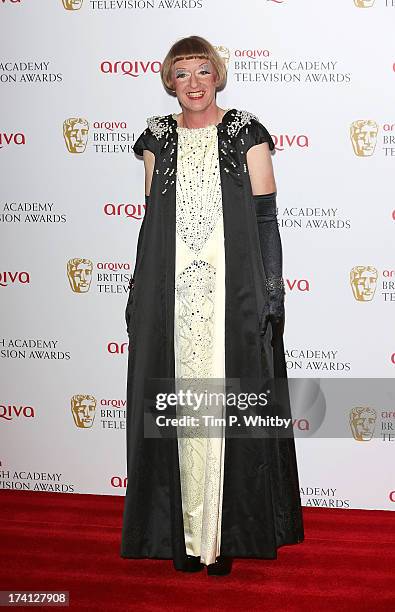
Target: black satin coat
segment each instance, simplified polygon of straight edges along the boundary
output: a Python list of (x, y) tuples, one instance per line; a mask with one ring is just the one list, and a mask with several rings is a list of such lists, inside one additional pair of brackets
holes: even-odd
[[(134, 150), (140, 156), (145, 148), (155, 153), (155, 165), (148, 204), (138, 239), (136, 262), (126, 312), (129, 346), (127, 393), (127, 466), (128, 481), (124, 509), (121, 557), (172, 558), (176, 568), (181, 568), (186, 555), (184, 539), (177, 439), (144, 439), (143, 410), (144, 377), (174, 378), (174, 343), (175, 219), (177, 154), (177, 122), (171, 115), (149, 119), (148, 127), (137, 140)], [(225, 360), (226, 378), (256, 378), (287, 377), (282, 337), (273, 339), (271, 325), (263, 335), (261, 325), (268, 298), (265, 286), (265, 274), (260, 251), (259, 238), (245, 153), (252, 146), (266, 141), (272, 151), (275, 143), (266, 129), (251, 113), (230, 109), (217, 127), (223, 207), (225, 258)], [(221, 543), (221, 554), (234, 557), (277, 558), (277, 547), (302, 541), (304, 537), (294, 439), (230, 438), (226, 438)]]

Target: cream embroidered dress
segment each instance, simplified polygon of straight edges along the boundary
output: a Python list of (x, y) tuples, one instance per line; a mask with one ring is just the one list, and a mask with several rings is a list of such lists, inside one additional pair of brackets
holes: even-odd
[[(225, 366), (225, 257), (221, 184), (219, 167), (217, 126), (212, 125), (202, 128), (177, 127), (178, 137), (178, 155), (176, 197), (176, 255), (174, 333), (176, 390), (182, 389), (200, 393), (210, 389), (205, 383), (205, 379), (216, 378), (224, 394)], [(213, 428), (211, 417), (225, 417), (224, 404), (220, 402), (215, 406), (199, 405), (177, 406), (177, 416), (190, 415), (199, 418), (199, 426), (178, 427), (178, 445), (186, 554), (201, 557), (202, 563), (212, 564), (220, 553), (220, 545), (225, 438), (217, 420)], [(203, 414), (210, 416), (203, 420)]]

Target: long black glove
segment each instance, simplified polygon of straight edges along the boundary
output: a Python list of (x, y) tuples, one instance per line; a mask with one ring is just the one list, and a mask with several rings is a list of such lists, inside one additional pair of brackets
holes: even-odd
[(284, 288), (284, 283), (282, 275), (282, 245), (277, 220), (276, 192), (268, 194), (253, 196), (256, 214), (262, 260), (266, 276), (266, 286), (269, 297), (268, 310), (264, 314), (264, 318), (262, 328), (262, 334), (266, 332), (267, 326), (270, 320), (272, 326), (273, 336), (283, 335), (285, 320), (284, 297), (285, 293)]

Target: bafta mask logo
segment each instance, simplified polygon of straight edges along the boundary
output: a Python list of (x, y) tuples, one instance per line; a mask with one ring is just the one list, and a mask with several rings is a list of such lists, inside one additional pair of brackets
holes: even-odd
[(70, 153), (83, 153), (86, 148), (88, 138), (89, 124), (87, 120), (83, 118), (68, 118), (63, 123), (63, 134), (67, 148)]
[(78, 394), (71, 397), (71, 409), (75, 424), (79, 428), (88, 428), (92, 427), (95, 418), (96, 406), (97, 402), (94, 396)]
[(370, 441), (373, 436), (375, 428), (377, 415), (376, 411), (372, 408), (368, 407), (355, 407), (350, 410), (349, 419), (350, 417), (350, 426), (354, 439), (358, 441)]
[(84, 0), (62, 0), (64, 8), (67, 10), (78, 10), (82, 7), (83, 1)]
[(78, 258), (74, 258), (67, 261), (67, 274), (72, 291), (78, 293), (85, 293), (89, 291), (92, 277), (93, 265), (92, 261), (88, 259)]
[(372, 120), (357, 120), (352, 123), (350, 129), (350, 135), (354, 152), (357, 156), (364, 157), (373, 155), (377, 141), (378, 127), (377, 123)]
[(359, 8), (369, 8), (373, 6), (375, 2), (375, 0), (354, 0), (355, 6)]
[(230, 52), (228, 48), (223, 46), (214, 46), (215, 49), (225, 64), (226, 69), (228, 70), (230, 57)]
[(365, 302), (370, 301), (373, 299), (375, 292), (377, 283), (378, 275), (377, 269), (371, 266), (354, 266), (350, 273), (350, 281), (354, 297), (358, 301)]

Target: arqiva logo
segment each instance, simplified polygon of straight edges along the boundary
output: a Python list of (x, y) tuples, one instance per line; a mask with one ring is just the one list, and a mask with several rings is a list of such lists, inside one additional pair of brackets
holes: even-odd
[(120, 74), (128, 76), (137, 77), (151, 73), (155, 74), (159, 74), (161, 69), (161, 62), (157, 60), (152, 61), (136, 60), (124, 60), (122, 61), (117, 61), (113, 62), (109, 61), (103, 61), (100, 65), (100, 71), (105, 74)]
[(12, 133), (0, 132), (0, 148), (2, 148), (8, 145), (25, 145), (26, 143), (26, 139), (24, 134), (22, 133)]
[(127, 477), (121, 478), (123, 477), (117, 476), (113, 476), (110, 481), (111, 486), (115, 488), (126, 488), (127, 486)]
[(11, 284), (30, 284), (30, 276), (28, 272), (24, 271), (12, 272), (6, 271), (4, 272), (0, 272), (0, 286), (5, 287)]
[(286, 286), (290, 291), (309, 292), (310, 290), (310, 285), (308, 280), (306, 279), (286, 279), (285, 282)]
[(0, 0), (2, 4), (14, 4), (21, 3), (21, 0)]
[(126, 353), (128, 350), (128, 343), (126, 342), (120, 343), (113, 341), (112, 341), (107, 344), (107, 352), (112, 355), (118, 355)]
[(22, 417), (29, 418), (35, 418), (35, 413), (33, 406), (24, 406), (20, 405), (19, 407), (14, 405), (0, 405), (0, 418), (10, 421), (16, 418)]
[(308, 136), (303, 134), (297, 135), (281, 134), (279, 135), (272, 135), (276, 150), (280, 150), (281, 151), (290, 148), (309, 148), (309, 141)]
[(133, 204), (129, 203), (125, 204), (106, 203), (103, 209), (105, 216), (124, 216), (135, 219), (140, 220), (144, 217), (146, 206), (145, 204)]

